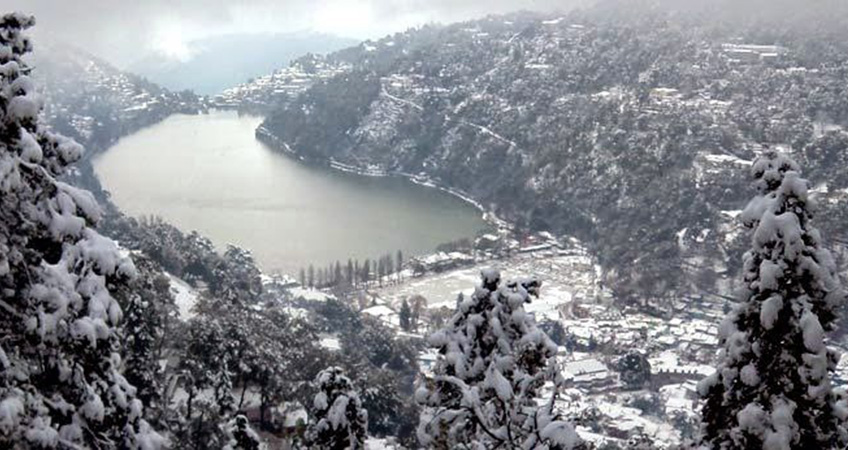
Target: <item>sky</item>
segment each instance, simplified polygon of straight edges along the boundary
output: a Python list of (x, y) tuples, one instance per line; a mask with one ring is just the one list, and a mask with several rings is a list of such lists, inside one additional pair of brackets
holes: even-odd
[(543, 11), (565, 10), (580, 0), (0, 0), (0, 10), (16, 10), (36, 15), (37, 25), (33, 35), (45, 34), (74, 43), (120, 67), (124, 67), (154, 52), (178, 60), (187, 60), (193, 55), (192, 42), (203, 38), (236, 33), (279, 33), (312, 31), (359, 39), (377, 38), (390, 33), (429, 23), (448, 23), (471, 19), (494, 13), (502, 13), (520, 10)]

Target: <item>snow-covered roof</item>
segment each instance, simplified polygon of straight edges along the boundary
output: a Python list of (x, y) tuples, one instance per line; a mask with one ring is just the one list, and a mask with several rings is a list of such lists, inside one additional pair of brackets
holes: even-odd
[(329, 350), (336, 351), (341, 350), (341, 345), (339, 339), (335, 337), (324, 337), (319, 341), (319, 345), (324, 348)]
[(384, 305), (376, 305), (363, 310), (362, 309), (362, 313), (370, 315), (378, 318), (390, 316), (397, 314), (392, 309)]
[(604, 363), (596, 359), (583, 359), (585, 360), (574, 361), (565, 363), (563, 367), (564, 371), (568, 374), (571, 374), (576, 382), (587, 381), (591, 381), (597, 379), (602, 379), (608, 377), (608, 368)]
[(298, 421), (302, 421), (304, 423), (308, 423), (308, 414), (304, 408), (300, 407), (300, 408), (293, 411), (289, 412), (285, 415), (284, 424), (285, 427), (290, 428), (294, 427), (298, 425)]

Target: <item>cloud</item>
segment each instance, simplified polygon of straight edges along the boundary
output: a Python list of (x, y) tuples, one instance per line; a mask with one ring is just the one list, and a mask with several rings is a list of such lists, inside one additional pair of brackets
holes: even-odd
[(189, 58), (192, 51), (191, 42), (208, 37), (233, 33), (284, 32), (311, 30), (363, 39), (372, 38), (429, 22), (453, 22), (498, 13), (520, 10), (548, 10), (565, 8), (578, 0), (282, 0), (179, 0), (4, 0), (4, 9), (18, 10), (35, 15), (37, 20), (36, 36), (43, 34), (70, 41), (120, 66), (125, 66), (151, 52), (158, 52), (177, 58)]
[[(286, 32), (311, 30), (360, 39), (375, 38), (414, 26), (435, 22), (447, 23), (467, 20), (487, 15), (522, 10), (540, 11), (567, 10), (576, 5), (584, 5), (606, 0), (3, 0), (0, 9), (19, 10), (37, 15), (38, 23), (34, 35), (50, 35), (77, 44), (123, 68), (152, 52), (162, 53), (178, 59), (190, 57), (194, 49), (191, 42), (204, 38), (235, 33)], [(644, 0), (675, 9), (711, 7), (709, 15), (718, 11), (729, 17), (762, 17), (770, 15), (794, 18), (814, 27), (820, 19), (810, 16), (817, 12), (825, 15), (838, 6), (843, 13), (846, 0)]]

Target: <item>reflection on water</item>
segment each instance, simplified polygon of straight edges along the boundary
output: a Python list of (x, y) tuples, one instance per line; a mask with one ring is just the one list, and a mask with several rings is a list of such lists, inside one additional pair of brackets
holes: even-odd
[(117, 205), (130, 215), (158, 215), (187, 231), (196, 229), (221, 247), (231, 242), (250, 249), (265, 271), (281, 271), (294, 274), (300, 266), (310, 263), (323, 264), (349, 258), (367, 258), (402, 249), (407, 255), (432, 251), (439, 243), (473, 235), (484, 226), (479, 212), (469, 205), (442, 192), (418, 186), (401, 179), (367, 178), (304, 165), (268, 149), (253, 137), (261, 118), (240, 116), (232, 112), (215, 112), (209, 115), (172, 117), (159, 124), (123, 139), (95, 161), (96, 171)]

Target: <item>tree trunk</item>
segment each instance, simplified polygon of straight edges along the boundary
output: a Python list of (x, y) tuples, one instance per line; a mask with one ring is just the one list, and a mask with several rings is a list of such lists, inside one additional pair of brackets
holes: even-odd
[(244, 380), (242, 382), (242, 393), (241, 393), (239, 402), (238, 406), (238, 410), (241, 410), (242, 408), (245, 397), (247, 386), (247, 378), (242, 374), (239, 375), (240, 380)]

